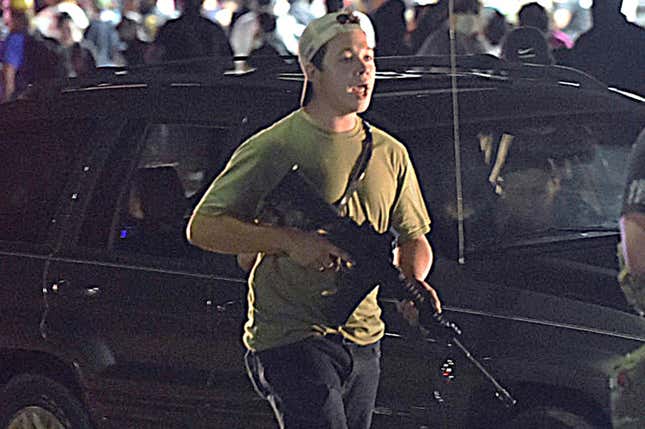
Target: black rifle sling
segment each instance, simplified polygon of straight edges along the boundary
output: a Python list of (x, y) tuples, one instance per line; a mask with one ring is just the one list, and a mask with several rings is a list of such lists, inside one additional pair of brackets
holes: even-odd
[(352, 195), (356, 190), (361, 179), (366, 169), (372, 154), (373, 140), (371, 128), (370, 124), (366, 121), (362, 120), (365, 136), (362, 142), (361, 152), (350, 174), (347, 186), (345, 192), (336, 205), (338, 212), (341, 216), (345, 216), (347, 214), (346, 209), (348, 202)]

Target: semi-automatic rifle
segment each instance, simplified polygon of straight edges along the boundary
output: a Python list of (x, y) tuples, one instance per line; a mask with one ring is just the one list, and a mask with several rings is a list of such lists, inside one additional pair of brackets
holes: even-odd
[(326, 302), (325, 313), (331, 323), (338, 326), (343, 325), (362, 300), (379, 284), (381, 295), (401, 300), (412, 300), (419, 313), (419, 324), (429, 330), (437, 326), (443, 327), (443, 335), (448, 343), (456, 346), (495, 387), (496, 396), (508, 406), (512, 406), (516, 402), (509, 393), (468, 350), (458, 338), (461, 334), (460, 328), (435, 310), (432, 298), (422, 283), (414, 279), (406, 279), (393, 264), (393, 246), (396, 241), (393, 232), (378, 233), (367, 221), (360, 225), (347, 216), (342, 216), (337, 207), (324, 201), (316, 189), (301, 173), (296, 164), (263, 200), (261, 210), (260, 221), (295, 227), (307, 231), (317, 231), (324, 235), (331, 243), (350, 254), (352, 258), (351, 266), (343, 265), (340, 271), (336, 290), (325, 292)]

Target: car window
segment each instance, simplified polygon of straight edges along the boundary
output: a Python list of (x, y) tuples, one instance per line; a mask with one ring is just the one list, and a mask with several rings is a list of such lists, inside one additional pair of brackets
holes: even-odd
[[(543, 122), (517, 119), (510, 123), (469, 124), (461, 129), (461, 151), (464, 230), (466, 251), (474, 251), (501, 243), (510, 244), (519, 240), (557, 236), (577, 231), (617, 230), (630, 141), (607, 138), (597, 125), (562, 118)], [(433, 221), (432, 235), (437, 247), (450, 256), (457, 256), (457, 199), (453, 137), (451, 129), (433, 129), (401, 134), (400, 139), (410, 147), (412, 158), (416, 166)]]
[(2, 130), (0, 141), (0, 151), (4, 165), (0, 172), (0, 236), (0, 240), (19, 241), (34, 243), (42, 243), (46, 241), (48, 228), (60, 202), (60, 198), (80, 153), (82, 142), (88, 140), (94, 124), (80, 121), (69, 122), (39, 121), (37, 122), (20, 122)]
[[(196, 251), (185, 239), (185, 226), (192, 209), (201, 195), (221, 168), (223, 152), (230, 147), (231, 132), (229, 128), (181, 124), (151, 124), (141, 133), (132, 132), (114, 151), (95, 192), (80, 240), (83, 245), (94, 247), (106, 247), (121, 253), (132, 253), (174, 257), (185, 257)], [(95, 220), (105, 216), (109, 220), (101, 225)]]
[(149, 128), (144, 139), (143, 149), (137, 165), (131, 175), (119, 208), (119, 220), (113, 233), (113, 246), (115, 250), (173, 257), (185, 257), (197, 250), (186, 241), (185, 230), (188, 219), (199, 198), (218, 171), (219, 160), (229, 138), (230, 129), (179, 125), (158, 124)]
[(468, 136), (469, 151), (474, 152), (467, 158), (482, 174), (463, 174), (465, 205), (474, 215), (464, 222), (470, 233), (467, 248), (474, 249), (493, 243), (511, 243), (518, 240), (565, 234), (578, 231), (617, 230), (621, 204), (620, 196), (625, 180), (624, 174), (630, 145), (605, 140), (592, 126), (569, 121), (553, 121), (549, 123), (525, 124), (511, 127), (495, 126), (482, 130), (475, 136)]

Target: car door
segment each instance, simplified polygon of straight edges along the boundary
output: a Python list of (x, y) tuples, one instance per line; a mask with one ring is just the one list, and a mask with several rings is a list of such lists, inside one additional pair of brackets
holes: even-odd
[(0, 173), (0, 254), (0, 334), (3, 352), (3, 364), (10, 366), (6, 376), (15, 375), (16, 367), (11, 364), (14, 354), (24, 350), (45, 350), (40, 323), (46, 309), (43, 303), (43, 274), (60, 239), (60, 229), (75, 197), (74, 191), (79, 161), (86, 149), (86, 141), (97, 126), (93, 121), (78, 120), (75, 124), (65, 121), (62, 112), (60, 120), (55, 120), (47, 115), (43, 115), (29, 103), (24, 103), (22, 112), (5, 108), (1, 124), (0, 153), (5, 164)]
[(205, 252), (190, 245), (185, 238), (185, 225), (192, 208), (220, 168), (223, 159), (234, 139), (235, 129), (224, 124), (204, 124), (128, 121), (113, 144), (98, 150), (90, 164), (98, 173), (88, 181), (86, 200), (78, 210), (79, 220), (69, 229), (69, 239), (52, 262), (47, 274), (50, 307), (46, 322), (49, 340), (66, 344), (84, 370), (92, 404), (111, 426), (127, 425), (141, 427), (161, 424), (194, 427), (250, 427), (252, 419), (264, 420), (269, 410), (261, 406), (245, 375), (241, 334), (245, 311), (245, 274), (236, 266), (235, 257)]
[[(559, 401), (569, 414), (577, 409), (565, 400), (567, 396), (580, 396), (579, 405), (598, 410), (607, 405), (607, 382), (602, 378), (610, 359), (637, 346), (643, 327), (628, 311), (616, 281), (615, 255), (620, 198), (624, 184), (624, 163), (629, 152), (630, 115), (624, 115), (625, 130), (615, 131), (618, 115), (605, 112), (582, 115), (556, 115), (531, 112), (530, 116), (469, 121), (462, 125), (460, 152), (462, 188), (459, 196), (455, 185), (453, 129), (441, 126), (394, 131), (408, 147), (415, 164), (433, 222), (430, 237), (435, 253), (435, 263), (429, 281), (442, 297), (445, 316), (463, 328), (462, 341), (492, 375), (519, 399), (523, 410)], [(442, 421), (444, 427), (475, 427), (473, 421), (484, 427), (505, 413), (504, 407), (495, 398), (493, 387), (456, 347), (445, 347), (438, 337), (431, 337), (428, 345), (413, 341), (390, 321), (383, 349), (385, 354), (381, 398), (397, 404), (386, 392), (395, 392), (401, 414), (420, 415), (419, 422)], [(587, 421), (602, 420), (597, 413), (575, 415)], [(450, 373), (442, 371), (447, 358), (454, 361)], [(407, 398), (404, 384), (418, 392)], [(441, 400), (434, 401), (435, 391), (440, 392)]]

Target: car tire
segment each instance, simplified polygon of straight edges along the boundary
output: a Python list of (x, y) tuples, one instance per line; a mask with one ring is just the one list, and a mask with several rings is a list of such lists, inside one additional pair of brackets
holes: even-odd
[(13, 377), (0, 393), (0, 429), (29, 429), (37, 427), (44, 427), (54, 429), (93, 429), (90, 420), (80, 401), (64, 386), (47, 377), (29, 374), (25, 374)]
[(546, 406), (531, 409), (526, 411), (522, 411), (505, 424), (503, 425), (504, 429), (515, 429), (519, 428), (526, 429), (593, 429), (597, 427), (590, 423), (585, 417), (570, 411), (556, 407)]

